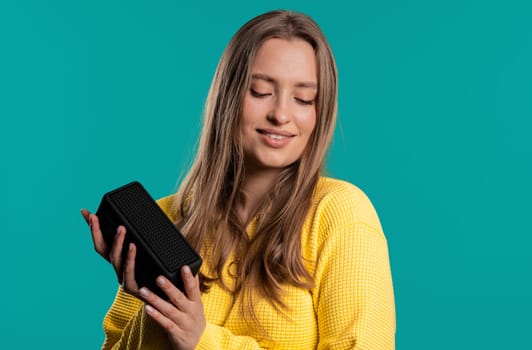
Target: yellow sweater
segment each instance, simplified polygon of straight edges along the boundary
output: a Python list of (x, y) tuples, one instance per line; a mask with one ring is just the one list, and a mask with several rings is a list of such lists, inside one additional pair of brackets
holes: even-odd
[[(252, 322), (243, 320), (240, 313), (240, 300), (215, 284), (203, 297), (207, 326), (196, 349), (372, 349), (395, 349), (395, 313), (393, 289), (386, 240), (374, 208), (361, 190), (346, 182), (329, 178), (321, 178), (302, 232), (302, 253), (308, 263), (307, 268), (315, 280), (315, 285), (310, 291), (287, 285), (284, 300), (288, 308), (282, 315), (266, 301), (256, 302), (254, 309), (261, 325), (268, 332), (269, 338)], [(155, 322), (146, 315), (141, 301), (129, 295), (119, 288), (113, 304), (104, 320), (105, 341), (102, 349), (169, 349), (167, 337)], [(171, 219), (175, 219), (176, 212), (171, 196), (158, 201), (161, 207)], [(223, 280), (230, 281), (231, 277), (226, 273)]]

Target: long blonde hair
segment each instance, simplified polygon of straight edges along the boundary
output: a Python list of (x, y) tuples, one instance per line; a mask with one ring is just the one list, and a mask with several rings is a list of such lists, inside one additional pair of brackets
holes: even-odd
[[(277, 308), (285, 306), (282, 300), (282, 284), (288, 284), (309, 289), (313, 285), (312, 277), (305, 267), (301, 251), (301, 231), (311, 203), (312, 195), (319, 178), (327, 149), (332, 137), (336, 118), (337, 104), (337, 71), (331, 49), (318, 25), (309, 17), (303, 14), (286, 11), (272, 11), (254, 18), (241, 27), (228, 44), (220, 60), (209, 91), (204, 112), (204, 122), (196, 158), (188, 174), (181, 185), (176, 198), (180, 213), (177, 225), (196, 249), (210, 258), (206, 261), (210, 276), (201, 275), (202, 290), (207, 290), (211, 282), (216, 281), (226, 288), (220, 278), (231, 254), (237, 257), (235, 261), (237, 281), (233, 291), (251, 299), (253, 295), (265, 297)], [(307, 42), (314, 48), (318, 67), (318, 91), (315, 105), (317, 118), (315, 128), (300, 159), (283, 170), (271, 191), (267, 193), (255, 212), (251, 216), (256, 221), (256, 228), (251, 239), (245, 230), (250, 222), (241, 222), (236, 210), (237, 204), (241, 197), (240, 189), (245, 175), (243, 153), (239, 140), (239, 126), (243, 97), (250, 85), (252, 64), (260, 45), (270, 38), (301, 39)]]

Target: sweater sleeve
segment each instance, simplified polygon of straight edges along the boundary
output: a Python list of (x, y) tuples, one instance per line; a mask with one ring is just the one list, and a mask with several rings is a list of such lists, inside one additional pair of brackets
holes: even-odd
[(373, 207), (365, 195), (354, 187), (334, 194), (324, 201), (320, 219), (320, 240), (315, 275), (314, 303), (317, 313), (319, 336), (318, 349), (360, 349), (387, 350), (395, 348), (395, 312), (393, 291), (387, 244), (378, 219)]
[[(158, 350), (171, 349), (167, 336), (163, 329), (145, 313), (144, 308), (141, 307), (136, 310), (129, 308), (129, 312), (125, 312), (124, 315), (120, 315), (120, 311), (125, 311), (125, 308), (119, 306), (120, 298), (117, 298), (111, 310), (106, 317), (104, 324), (106, 332), (106, 340), (102, 349), (111, 349), (115, 350), (128, 349), (135, 349)], [(232, 349), (239, 349), (248, 350), (261, 349), (257, 341), (250, 337), (234, 335), (227, 328), (215, 325), (208, 322), (206, 328), (196, 347), (197, 350)], [(132, 314), (131, 318), (126, 321), (126, 314)]]
[(139, 310), (141, 308), (142, 302), (138, 299), (124, 291), (121, 286), (118, 289), (116, 296), (112, 305), (104, 319), (103, 325), (105, 337), (104, 343), (101, 350), (111, 349), (120, 342), (123, 333), (130, 321)]
[(250, 350), (255, 349), (262, 349), (254, 338), (246, 336), (238, 336), (233, 334), (226, 328), (221, 326), (217, 326), (211, 323), (208, 323), (199, 343), (196, 345), (196, 350), (232, 349)]

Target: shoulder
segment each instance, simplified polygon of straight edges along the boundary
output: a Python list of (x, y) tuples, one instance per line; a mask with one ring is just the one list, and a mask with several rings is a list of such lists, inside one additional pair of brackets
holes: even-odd
[[(302, 231), (302, 240), (303, 254), (307, 262), (307, 268), (312, 272), (316, 272), (317, 264), (331, 258), (335, 253), (330, 252), (344, 251), (342, 249), (360, 250), (375, 246), (385, 246), (387, 242), (376, 211), (368, 196), (358, 187), (346, 181), (325, 177), (321, 177), (314, 191), (312, 203)], [(333, 259), (340, 259), (339, 254)], [(353, 258), (349, 256), (348, 260)]]
[(320, 202), (320, 201), (334, 199), (338, 201), (355, 202), (360, 203), (370, 201), (362, 190), (353, 184), (343, 180), (326, 177), (320, 177), (315, 190), (313, 200)]
[(353, 184), (342, 180), (325, 177), (321, 177), (314, 191), (312, 202), (303, 231), (303, 242), (313, 245), (315, 244), (309, 243), (313, 241), (319, 246), (324, 242), (334, 237), (359, 235), (363, 232), (371, 233), (374, 238), (382, 239), (386, 239), (384, 235), (378, 215), (372, 203), (366, 194), (359, 188)]
[(358, 187), (351, 183), (342, 180), (325, 177), (321, 177), (314, 192), (312, 207), (313, 211), (319, 211), (319, 214), (336, 222), (343, 221), (353, 223), (361, 223), (380, 230), (380, 222), (374, 206), (366, 194)]

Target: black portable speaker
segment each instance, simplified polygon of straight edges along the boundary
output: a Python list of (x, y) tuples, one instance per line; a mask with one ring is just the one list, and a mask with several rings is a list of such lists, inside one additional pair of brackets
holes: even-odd
[(96, 213), (104, 239), (108, 245), (112, 246), (118, 225), (126, 226), (126, 234), (122, 250), (122, 263), (126, 259), (129, 243), (133, 242), (137, 249), (135, 263), (135, 278), (139, 287), (145, 286), (165, 300), (169, 299), (166, 295), (155, 283), (156, 276), (163, 275), (167, 278), (182, 291), (184, 290), (180, 271), (182, 266), (188, 265), (195, 276), (202, 263), (201, 257), (190, 245), (182, 234), (169, 219), (141, 184), (135, 181), (104, 194), (102, 200)]

